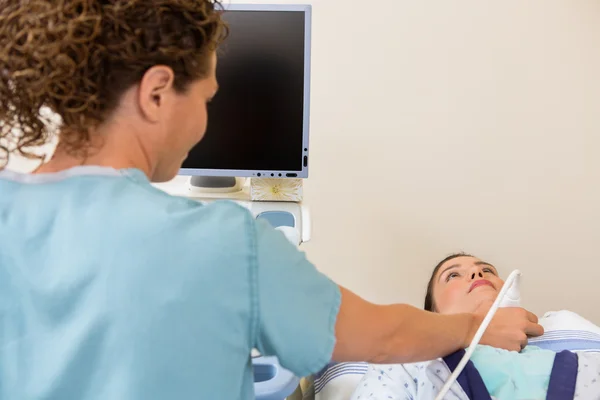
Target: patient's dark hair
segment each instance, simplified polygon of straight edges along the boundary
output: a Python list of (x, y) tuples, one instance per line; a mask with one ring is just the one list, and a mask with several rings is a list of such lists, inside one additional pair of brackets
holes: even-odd
[(109, 117), (116, 108), (123, 93), (140, 81), (147, 70), (156, 65), (166, 65), (174, 71), (174, 89), (180, 93), (185, 91), (191, 82), (206, 77), (209, 71), (211, 55), (228, 33), (227, 26), (221, 18), (222, 8), (219, 0), (4, 0), (0, 6), (0, 171), (7, 163), (11, 153), (34, 157), (33, 148), (51, 142), (52, 131), (48, 119), (39, 113), (41, 109), (49, 109), (60, 117), (60, 146), (68, 145), (72, 150), (81, 150), (90, 140), (90, 132)]
[(442, 265), (451, 260), (460, 257), (473, 257), (472, 255), (462, 252), (449, 255), (438, 263), (435, 267), (428, 283), (427, 288), (424, 305), (424, 309), (428, 311), (435, 312), (435, 304), (433, 298), (433, 286), (435, 277)]

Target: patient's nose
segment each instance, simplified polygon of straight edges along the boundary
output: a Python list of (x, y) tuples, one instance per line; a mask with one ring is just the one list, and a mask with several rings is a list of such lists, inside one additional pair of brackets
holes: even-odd
[(474, 279), (478, 279), (483, 278), (483, 274), (482, 271), (478, 271), (477, 273), (472, 273), (471, 279), (474, 280)]

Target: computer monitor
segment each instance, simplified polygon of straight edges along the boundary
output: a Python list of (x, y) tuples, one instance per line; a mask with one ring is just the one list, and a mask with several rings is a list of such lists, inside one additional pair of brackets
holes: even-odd
[(220, 89), (217, 95), (208, 106), (208, 128), (202, 141), (191, 150), (180, 171), (180, 175), (191, 175), (195, 177), (251, 177), (308, 178), (309, 134), (311, 5), (267, 5), (231, 4), (226, 6), (223, 18), (229, 24), (230, 34), (218, 50), (217, 77)]

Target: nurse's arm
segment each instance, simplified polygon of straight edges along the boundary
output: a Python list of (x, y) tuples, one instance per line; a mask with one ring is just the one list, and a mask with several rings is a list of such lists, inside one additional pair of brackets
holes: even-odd
[[(482, 315), (462, 314), (445, 315), (424, 311), (408, 305), (400, 304), (386, 306), (371, 304), (345, 288), (341, 288), (342, 300), (335, 327), (336, 333), (336, 343), (332, 359), (337, 362), (352, 361), (366, 361), (381, 364), (418, 362), (443, 357), (469, 345), (483, 319)], [(536, 336), (543, 334), (543, 328), (537, 324), (537, 317), (523, 309), (499, 309), (487, 330), (481, 342), (497, 347), (515, 350), (527, 343), (527, 335)]]

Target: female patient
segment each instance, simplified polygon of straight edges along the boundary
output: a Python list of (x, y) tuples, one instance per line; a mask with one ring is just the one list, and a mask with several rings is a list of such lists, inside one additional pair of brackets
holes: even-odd
[[(527, 346), (524, 339), (522, 352), (511, 352), (487, 346), (479, 345), (470, 358), (490, 395), (497, 399), (542, 399), (546, 398), (554, 363), (560, 360), (555, 352), (532, 345)], [(445, 314), (480, 311), (487, 312), (496, 298), (504, 283), (494, 266), (475, 257), (464, 254), (455, 254), (441, 261), (435, 268), (428, 284), (424, 307), (428, 311)], [(389, 365), (372, 365), (352, 396), (352, 400), (375, 399), (434, 399), (450, 375), (449, 365), (441, 359), (422, 363)], [(596, 354), (579, 354), (575, 396), (584, 399), (593, 399), (600, 398), (600, 357)], [(469, 398), (461, 386), (455, 383), (445, 399), (465, 399)]]

